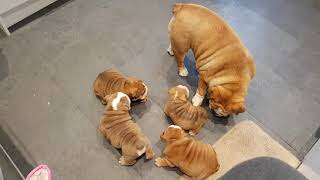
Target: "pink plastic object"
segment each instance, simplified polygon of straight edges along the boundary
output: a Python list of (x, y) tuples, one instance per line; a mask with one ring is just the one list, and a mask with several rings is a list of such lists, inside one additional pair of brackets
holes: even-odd
[(49, 167), (46, 165), (42, 164), (38, 166), (31, 171), (26, 178), (26, 180), (51, 180), (51, 171)]

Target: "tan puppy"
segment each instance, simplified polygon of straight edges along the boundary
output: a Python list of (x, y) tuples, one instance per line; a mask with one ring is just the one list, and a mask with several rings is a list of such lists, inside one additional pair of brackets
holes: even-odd
[(190, 135), (194, 135), (198, 133), (208, 118), (208, 114), (207, 112), (203, 107), (199, 106), (193, 106), (188, 100), (189, 95), (189, 91), (187, 87), (186, 86), (178, 85), (178, 86), (171, 88), (168, 92), (169, 96), (169, 100), (166, 104), (164, 110), (165, 114), (169, 117), (170, 117), (174, 124), (179, 125), (182, 129), (186, 130), (190, 130), (189, 133)]
[(93, 87), (95, 95), (100, 99), (103, 104), (107, 104), (104, 100), (104, 96), (112, 94), (118, 92), (122, 92), (128, 95), (133, 101), (140, 100), (146, 100), (148, 89), (147, 87), (142, 80), (139, 80), (135, 78), (131, 77), (127, 77), (125, 76), (117, 70), (115, 69), (108, 69), (98, 75), (94, 82)]
[(107, 96), (105, 98), (107, 105), (104, 112), (100, 122), (99, 130), (111, 143), (115, 148), (122, 149), (122, 156), (119, 160), (120, 165), (132, 165), (136, 163), (136, 159), (142, 155), (142, 154), (146, 153), (146, 159), (151, 159), (155, 156), (149, 140), (142, 132), (138, 125), (133, 121), (129, 113), (130, 105), (130, 100), (128, 96), (122, 92), (118, 92)]
[(173, 167), (177, 167), (185, 174), (193, 179), (204, 179), (216, 172), (219, 168), (219, 162), (218, 164), (216, 153), (212, 146), (193, 139), (194, 138), (187, 137), (184, 132), (179, 126), (171, 125), (164, 132), (160, 137), (166, 142), (166, 146), (163, 152), (164, 156), (161, 158), (156, 158), (155, 163), (158, 167), (162, 167), (166, 166)]
[(248, 50), (242, 43), (239, 37), (229, 25), (219, 16), (214, 12), (202, 6), (194, 4), (186, 4), (176, 3), (173, 8), (173, 16), (168, 25), (170, 41), (171, 43), (168, 49), (168, 53), (175, 56), (180, 76), (187, 76), (188, 72), (184, 64), (185, 53), (191, 48), (195, 56), (196, 62), (196, 67), (199, 73), (199, 78), (197, 92), (192, 100), (193, 104), (197, 106), (201, 105), (207, 89), (210, 97), (210, 108), (216, 112), (218, 116), (226, 116), (232, 114), (237, 114), (245, 111), (245, 98), (250, 81), (254, 76), (256, 71), (253, 59)]

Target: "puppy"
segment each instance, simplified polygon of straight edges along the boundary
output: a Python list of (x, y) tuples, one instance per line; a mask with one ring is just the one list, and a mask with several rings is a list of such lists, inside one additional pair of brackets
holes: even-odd
[(198, 86), (196, 95), (192, 99), (193, 105), (197, 106), (201, 105), (205, 95), (208, 89), (210, 108), (215, 111), (218, 116), (227, 116), (231, 114), (237, 114), (245, 111), (245, 98), (249, 84), (255, 74), (256, 70), (255, 64), (249, 51), (243, 44), (238, 36), (234, 31), (223, 19), (214, 12), (202, 6), (194, 4), (188, 4), (176, 3), (173, 8), (173, 16), (170, 21), (168, 26), (170, 42), (171, 42), (167, 51), (170, 55), (174, 55), (176, 60), (180, 76), (187, 76), (188, 72), (184, 64), (185, 53), (191, 48), (194, 54), (196, 61), (196, 67), (199, 74)]
[(142, 154), (146, 153), (146, 159), (151, 159), (155, 156), (149, 140), (142, 132), (138, 125), (133, 121), (129, 113), (130, 107), (130, 99), (125, 93), (120, 92), (105, 96), (105, 100), (107, 103), (106, 107), (100, 122), (99, 129), (102, 134), (106, 137), (115, 148), (122, 150), (122, 156), (119, 160), (120, 165), (132, 165), (136, 163), (136, 159), (142, 155)]
[(122, 92), (126, 94), (130, 97), (130, 99), (134, 101), (139, 100), (145, 101), (147, 96), (148, 89), (147, 87), (142, 80), (139, 80), (135, 78), (131, 77), (127, 77), (125, 76), (117, 70), (115, 69), (108, 69), (98, 75), (93, 84), (93, 86), (94, 94), (101, 100), (102, 104), (106, 104), (105, 100), (104, 102), (104, 96), (112, 94), (118, 92)]
[(156, 166), (161, 167), (167, 166), (172, 167), (177, 167), (185, 174), (193, 179), (204, 179), (208, 177), (219, 169), (219, 162), (218, 164), (216, 153), (212, 146), (193, 139), (194, 138), (187, 137), (184, 132), (180, 127), (175, 125), (171, 125), (166, 129), (160, 137), (166, 142), (166, 146), (163, 152), (164, 157), (160, 158), (156, 158), (155, 162)]
[(194, 135), (198, 133), (208, 118), (208, 114), (206, 110), (202, 107), (198, 106), (193, 106), (188, 100), (189, 95), (189, 91), (187, 87), (180, 85), (177, 86), (172, 88), (168, 91), (169, 96), (169, 100), (166, 104), (164, 110), (165, 114), (172, 119), (173, 123), (179, 126), (183, 129), (186, 130), (190, 130), (189, 133), (190, 135)]

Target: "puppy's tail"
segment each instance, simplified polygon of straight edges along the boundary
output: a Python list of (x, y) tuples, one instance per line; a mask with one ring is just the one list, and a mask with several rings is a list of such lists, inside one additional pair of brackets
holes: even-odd
[(183, 3), (175, 3), (173, 6), (172, 12), (174, 15), (179, 12), (182, 8), (183, 7)]

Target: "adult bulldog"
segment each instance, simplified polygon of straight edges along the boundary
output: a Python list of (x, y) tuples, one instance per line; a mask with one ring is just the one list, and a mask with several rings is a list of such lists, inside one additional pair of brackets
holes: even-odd
[(205, 95), (208, 90), (209, 104), (210, 108), (219, 116), (227, 116), (231, 114), (238, 114), (245, 111), (245, 98), (249, 84), (256, 72), (255, 64), (250, 53), (241, 41), (239, 37), (231, 27), (216, 13), (201, 5), (177, 3), (173, 8), (173, 16), (170, 21), (168, 26), (170, 42), (168, 50), (169, 55), (175, 56), (180, 76), (187, 76), (188, 72), (184, 64), (185, 55), (191, 47), (196, 60), (196, 67), (199, 74), (198, 88), (196, 94), (192, 99), (193, 105), (197, 106), (201, 105)]

